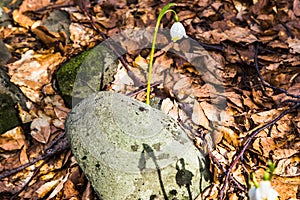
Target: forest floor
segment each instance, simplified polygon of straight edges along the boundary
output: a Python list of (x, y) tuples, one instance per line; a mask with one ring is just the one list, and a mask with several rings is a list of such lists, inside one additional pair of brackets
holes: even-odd
[[(274, 189), (278, 191), (281, 199), (300, 199), (300, 111), (300, 0), (286, 1), (256, 0), (251, 1), (235, 0), (208, 0), (202, 1), (190, 0), (174, 2), (178, 4), (174, 8), (189, 37), (198, 43), (193, 46), (184, 39), (172, 44), (172, 48), (188, 52), (199, 51), (202, 46), (215, 63), (214, 69), (201, 59), (197, 61), (207, 66), (198, 68), (193, 63), (168, 53), (168, 36), (159, 35), (157, 44), (163, 47), (155, 53), (154, 74), (154, 82), (158, 80), (164, 70), (172, 69), (175, 74), (169, 84), (160, 84), (153, 86), (152, 96), (159, 96), (163, 90), (164, 104), (163, 111), (180, 121), (189, 120), (196, 147), (208, 153), (213, 184), (195, 199), (246, 199), (252, 171), (260, 181), (269, 160), (277, 165), (271, 182)], [(99, 44), (103, 41), (125, 30), (133, 30), (155, 27), (157, 17), (161, 9), (169, 1), (141, 0), (113, 1), (53, 0), (24, 0), (18, 4), (16, 0), (2, 7), (8, 17), (0, 29), (0, 38), (12, 55), (4, 67), (12, 82), (19, 87), (27, 99), (26, 108), (18, 106), (19, 115), (23, 124), (0, 135), (0, 199), (97, 199), (96, 195), (76, 161), (64, 139), (64, 125), (67, 115), (70, 110), (56, 85), (55, 73), (62, 65), (73, 57)], [(141, 81), (142, 85), (146, 85), (146, 77), (143, 68), (149, 64), (149, 48), (139, 49), (138, 42), (133, 40), (122, 40), (119, 45), (126, 49), (132, 49), (119, 57), (120, 62), (114, 76), (114, 81), (102, 88), (124, 93), (135, 91), (138, 87), (123, 86), (134, 82), (129, 78), (136, 77)], [(222, 84), (222, 96), (226, 98), (226, 107), (221, 109), (213, 104), (214, 93), (221, 92), (216, 89), (218, 84)], [(174, 21), (171, 12), (162, 19), (161, 27), (169, 29)], [(222, 82), (215, 84), (206, 75), (214, 73)], [(145, 101), (145, 91), (139, 91), (133, 97)], [(183, 108), (191, 98), (197, 100), (189, 108), (189, 113)], [(207, 141), (206, 135), (212, 136), (212, 142)], [(52, 16), (64, 17), (57, 21)], [(218, 119), (212, 114), (218, 110)]]

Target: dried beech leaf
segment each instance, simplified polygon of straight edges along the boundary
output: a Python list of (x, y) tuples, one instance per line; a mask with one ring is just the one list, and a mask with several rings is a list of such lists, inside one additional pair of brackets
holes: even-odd
[(166, 53), (165, 53), (160, 56), (156, 58), (153, 66), (153, 74), (161, 75), (163, 71), (170, 68), (170, 67), (173, 63), (173, 59), (172, 59), (168, 57), (167, 57)]
[(43, 198), (51, 191), (52, 191), (54, 187), (58, 184), (59, 184), (60, 180), (55, 180), (47, 182), (46, 183), (41, 186), (41, 187), (36, 190), (36, 194), (37, 193), (39, 198)]
[(299, 154), (299, 149), (276, 149), (274, 152), (273, 156), (274, 156), (273, 158), (277, 160), (285, 158), (288, 158), (296, 154)]
[(17, 10), (14, 10), (12, 14), (13, 16), (14, 21), (21, 25), (22, 27), (29, 28), (34, 24), (34, 21), (30, 19), (30, 18), (25, 15), (23, 15), (21, 11), (16, 9)]
[(178, 120), (179, 113), (178, 109), (178, 105), (175, 101), (174, 103), (168, 98), (167, 98), (162, 101), (161, 110), (173, 118), (173, 119)]
[[(300, 175), (299, 168), (298, 166), (300, 162), (300, 159), (299, 154), (295, 154), (294, 156), (287, 158), (281, 159), (279, 160), (275, 169), (274, 174), (284, 177), (287, 176), (292, 176), (299, 177)], [(300, 181), (298, 178), (299, 182), (300, 182)]]
[(0, 148), (1, 148), (8, 151), (17, 150), (21, 149), (25, 144), (25, 137), (23, 131), (21, 127), (17, 127), (13, 129), (8, 131), (0, 136)]
[(254, 114), (251, 115), (251, 119), (253, 120), (255, 124), (262, 124), (266, 122), (270, 121), (276, 117), (280, 114), (278, 110), (277, 109), (273, 109), (271, 110), (265, 111)]
[(209, 121), (204, 113), (204, 112), (199, 102), (195, 101), (194, 103), (192, 116), (192, 120), (195, 124), (200, 125), (209, 130), (211, 130), (210, 124)]
[(287, 42), (289, 46), (291, 53), (300, 53), (300, 40), (296, 38), (292, 39), (293, 38), (288, 38)]
[(20, 163), (23, 165), (27, 163), (28, 163), (29, 160), (27, 154), (27, 145), (24, 145), (22, 149), (21, 148), (20, 157)]
[(9, 71), (9, 75), (11, 75), (11, 81), (20, 87), (23, 92), (28, 98), (34, 102), (37, 102), (41, 100), (41, 90), (43, 86), (51, 82), (51, 78), (53, 74), (58, 67), (64, 60), (60, 53), (56, 53), (50, 52), (43, 54), (36, 54), (34, 51), (30, 50), (23, 54), (21, 59), (13, 63), (8, 65)]
[(239, 138), (239, 136), (231, 129), (227, 127), (223, 126), (219, 127), (218, 126), (218, 130), (222, 133), (223, 137), (223, 139), (224, 139), (233, 146), (236, 147), (238, 147), (240, 143)]
[(37, 118), (35, 118), (32, 122), (30, 127), (31, 129), (31, 134), (33, 138), (37, 140), (37, 141), (46, 144), (50, 136), (51, 130), (50, 126), (51, 118), (43, 114), (42, 114)]
[(207, 118), (211, 121), (219, 121), (219, 112), (217, 108), (213, 105), (205, 101), (203, 102), (201, 102), (200, 105), (204, 112)]
[(243, 108), (243, 104), (241, 98), (242, 97), (238, 94), (234, 92), (226, 92), (225, 96), (226, 94), (226, 96), (232, 103), (241, 108)]
[[(49, 200), (54, 197), (64, 188), (64, 184), (68, 181), (69, 174), (68, 172), (65, 176), (59, 183), (55, 188), (56, 189), (52, 190), (51, 194), (48, 196), (47, 200)], [(76, 192), (78, 191), (74, 191), (74, 195)]]

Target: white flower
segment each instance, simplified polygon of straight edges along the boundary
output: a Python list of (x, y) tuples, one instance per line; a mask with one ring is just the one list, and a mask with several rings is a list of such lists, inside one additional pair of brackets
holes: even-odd
[(178, 22), (175, 22), (172, 26), (170, 30), (170, 33), (172, 41), (176, 42), (176, 41), (181, 39), (183, 37), (187, 38), (187, 37), (184, 26), (183, 27), (182, 23)]
[(278, 196), (279, 196), (278, 192), (271, 187), (271, 185), (270, 181), (261, 181), (259, 187), (257, 188), (253, 186), (249, 191), (249, 196), (250, 200), (278, 200)]

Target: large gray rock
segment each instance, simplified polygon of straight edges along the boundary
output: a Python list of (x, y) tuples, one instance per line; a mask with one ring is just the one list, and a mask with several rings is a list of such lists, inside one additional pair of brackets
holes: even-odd
[(69, 114), (66, 124), (67, 134), (75, 157), (101, 199), (106, 200), (125, 200), (176, 199), (180, 200), (193, 199), (202, 192), (200, 191), (209, 185), (209, 174), (204, 157), (195, 147), (183, 130), (173, 119), (162, 112), (143, 103), (118, 93), (110, 92), (99, 92), (91, 95), (75, 106)]

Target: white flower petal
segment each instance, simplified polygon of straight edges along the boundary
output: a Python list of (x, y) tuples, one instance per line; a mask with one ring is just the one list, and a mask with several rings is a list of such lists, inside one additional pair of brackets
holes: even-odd
[(182, 23), (178, 22), (175, 22), (172, 26), (170, 30), (171, 39), (175, 42), (178, 40), (179, 40), (183, 37), (187, 38), (187, 37), (184, 26), (183, 27)]
[(248, 193), (249, 195), (250, 200), (257, 200), (256, 197), (256, 192), (257, 188), (253, 186), (254, 187), (251, 187)]

